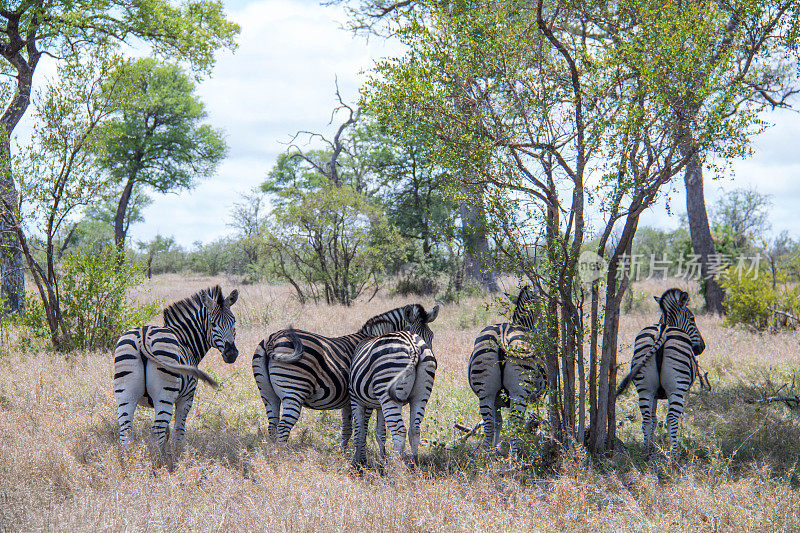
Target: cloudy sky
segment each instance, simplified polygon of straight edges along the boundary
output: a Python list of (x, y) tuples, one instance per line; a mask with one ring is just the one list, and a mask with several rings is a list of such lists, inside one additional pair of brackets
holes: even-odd
[[(292, 134), (299, 130), (325, 131), (335, 102), (334, 87), (336, 77), (345, 100), (355, 102), (365, 71), (378, 59), (392, 51), (392, 47), (378, 39), (366, 40), (340, 28), (345, 19), (342, 8), (320, 6), (316, 0), (228, 0), (226, 4), (231, 18), (242, 26), (236, 53), (225, 52), (220, 55), (212, 77), (200, 85), (199, 92), (208, 109), (210, 122), (225, 132), (229, 147), (229, 158), (219, 166), (216, 175), (203, 181), (192, 191), (158, 197), (144, 213), (146, 221), (130, 229), (134, 241), (146, 240), (158, 234), (173, 235), (180, 244), (189, 247), (196, 241), (209, 242), (230, 232), (228, 211), (241, 195), (261, 183)], [(753, 187), (773, 197), (773, 228), (777, 231), (785, 229), (800, 237), (800, 227), (794, 222), (800, 201), (800, 131), (800, 115), (786, 111), (767, 116), (776, 125), (756, 139), (754, 157), (734, 164), (735, 177), (706, 181), (706, 198), (710, 204), (725, 190), (737, 187)], [(672, 215), (661, 204), (653, 208), (643, 218), (642, 224), (677, 227), (679, 213), (683, 211), (683, 190), (679, 186), (672, 194)]]

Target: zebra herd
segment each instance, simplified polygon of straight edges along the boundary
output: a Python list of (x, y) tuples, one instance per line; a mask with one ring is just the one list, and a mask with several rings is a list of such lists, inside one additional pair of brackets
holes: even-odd
[[(421, 304), (410, 304), (372, 317), (355, 333), (334, 338), (292, 328), (279, 331), (258, 343), (252, 362), (253, 374), (268, 416), (268, 433), (271, 440), (286, 443), (303, 407), (318, 410), (342, 410), (342, 448), (346, 448), (355, 427), (354, 467), (366, 463), (367, 426), (373, 410), (377, 412), (375, 436), (383, 458), (388, 425), (395, 454), (401, 455), (407, 436), (415, 463), (418, 458), (420, 428), (433, 386), (437, 364), (432, 348), (433, 332), (428, 325), (438, 317), (438, 305), (428, 313)], [(114, 394), (117, 402), (121, 444), (129, 442), (135, 408), (141, 403), (155, 409), (152, 440), (163, 455), (169, 435), (169, 424), (174, 415), (175, 447), (180, 450), (198, 379), (217, 387), (216, 380), (196, 367), (211, 347), (218, 349), (226, 363), (234, 363), (238, 355), (235, 340), (235, 318), (230, 308), (239, 299), (236, 289), (225, 298), (219, 285), (167, 306), (163, 313), (164, 327), (146, 326), (130, 330), (119, 339), (114, 352)], [(545, 393), (547, 372), (542, 358), (535, 351), (530, 337), (543, 333), (535, 320), (538, 298), (528, 285), (516, 297), (512, 322), (487, 326), (478, 334), (468, 364), (468, 381), (478, 400), (487, 449), (498, 445), (502, 428), (501, 407), (509, 407), (512, 423), (521, 427), (528, 404)], [(686, 394), (698, 373), (696, 357), (706, 348), (688, 306), (688, 294), (678, 289), (669, 289), (658, 299), (661, 315), (658, 324), (644, 328), (636, 338), (631, 372), (621, 381), (617, 395), (633, 380), (638, 390), (647, 457), (652, 453), (657, 399), (669, 400), (667, 420), (674, 459), (678, 457), (677, 430)], [(400, 413), (405, 404), (411, 405), (408, 430)], [(511, 452), (519, 454), (519, 441), (511, 438)]]

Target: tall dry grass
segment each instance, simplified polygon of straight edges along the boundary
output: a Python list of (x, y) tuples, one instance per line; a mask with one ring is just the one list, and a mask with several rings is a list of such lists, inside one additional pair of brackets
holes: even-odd
[[(156, 467), (147, 444), (153, 412), (139, 408), (132, 450), (122, 453), (118, 447), (111, 353), (26, 353), (15, 347), (14, 334), (0, 361), (0, 528), (18, 530), (91, 530), (104, 529), (326, 531), (354, 530), (463, 531), (674, 531), (791, 531), (800, 529), (800, 498), (797, 465), (800, 449), (800, 415), (782, 404), (754, 403), (785, 385), (800, 388), (798, 334), (759, 335), (723, 328), (716, 318), (699, 317), (708, 347), (701, 360), (715, 388), (710, 394), (692, 389), (680, 439), (686, 459), (675, 469), (662, 454), (647, 464), (641, 460), (640, 416), (633, 394), (618, 399), (620, 450), (611, 462), (590, 466), (580, 456), (566, 459), (556, 475), (520, 470), (506, 459), (487, 456), (478, 447), (477, 438), (450, 452), (432, 446), (424, 450), (421, 467), (412, 471), (398, 464), (383, 475), (374, 470), (356, 477), (347, 468), (349, 458), (338, 449), (339, 414), (305, 411), (287, 447), (271, 445), (264, 438), (265, 414), (252, 377), (249, 358), (258, 340), (287, 324), (332, 335), (355, 331), (370, 316), (414, 300), (383, 295), (349, 309), (319, 305), (299, 306), (285, 287), (249, 285), (239, 287), (237, 342), (241, 355), (234, 365), (225, 365), (214, 351), (201, 364), (223, 384), (217, 392), (200, 385), (190, 417), (186, 450), (173, 469)], [(434, 327), (434, 349), (440, 365), (422, 436), (435, 443), (455, 440), (454, 418), (472, 424), (479, 419), (476, 400), (466, 384), (466, 363), (476, 332), (499, 317), (483, 298), (443, 306)], [(219, 281), (227, 291), (234, 285), (223, 279), (165, 276), (156, 278), (136, 297), (170, 302)], [(621, 358), (628, 359), (636, 331), (655, 320), (655, 305), (649, 295), (663, 290), (665, 284), (651, 282), (636, 288), (646, 294), (623, 319), (620, 338)], [(658, 445), (669, 448), (663, 427), (658, 428)]]

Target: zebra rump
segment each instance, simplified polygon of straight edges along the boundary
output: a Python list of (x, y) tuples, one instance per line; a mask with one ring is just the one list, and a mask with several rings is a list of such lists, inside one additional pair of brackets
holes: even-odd
[[(355, 451), (352, 463), (357, 467), (366, 462), (366, 437), (368, 421), (374, 409), (378, 412), (375, 434), (381, 455), (385, 457), (385, 442), (387, 425), (391, 432), (394, 451), (402, 455), (407, 435), (414, 461), (418, 461), (418, 451), (420, 440), (420, 427), (424, 417), (425, 407), (432, 391), (437, 363), (429, 344), (419, 335), (406, 331), (399, 331), (374, 338), (360, 345), (354, 357), (350, 372), (350, 396), (355, 428)], [(408, 431), (402, 419), (402, 407), (410, 403)]]
[[(471, 388), (478, 398), (484, 433), (486, 448), (491, 448), (499, 443), (503, 422), (500, 408), (510, 406), (510, 416), (515, 425), (521, 426), (528, 403), (538, 398), (546, 388), (546, 374), (543, 363), (532, 351), (530, 336), (539, 327), (536, 323), (536, 307), (538, 299), (530, 286), (522, 288), (516, 299), (512, 322), (487, 326), (477, 336), (468, 364), (468, 380)], [(519, 449), (517, 438), (511, 440), (511, 450), (516, 453)]]

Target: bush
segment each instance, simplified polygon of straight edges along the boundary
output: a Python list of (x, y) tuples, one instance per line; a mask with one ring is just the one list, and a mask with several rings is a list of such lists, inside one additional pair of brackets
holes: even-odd
[(111, 347), (126, 329), (147, 323), (158, 312), (160, 305), (156, 302), (143, 305), (136, 304), (128, 295), (129, 289), (139, 285), (144, 281), (144, 274), (140, 266), (125, 257), (121, 265), (117, 263), (118, 254), (112, 246), (99, 251), (80, 251), (64, 257), (61, 278), (61, 307), (66, 336), (61, 347), (65, 349), (80, 348), (86, 349)]
[[(765, 271), (745, 272), (737, 272), (734, 267), (730, 267), (720, 282), (726, 293), (723, 303), (726, 312), (726, 316), (723, 323), (728, 326), (744, 325), (759, 331), (767, 329), (796, 328), (797, 324), (792, 320), (787, 320), (786, 315), (798, 316), (800, 307), (800, 287), (789, 288), (782, 285), (773, 288), (771, 278)], [(779, 273), (778, 277), (785, 281), (785, 274)]]

